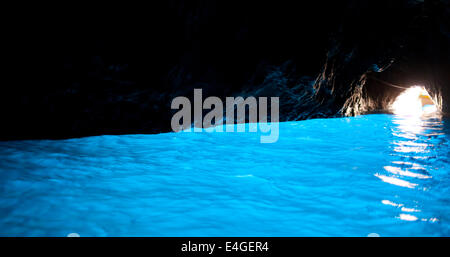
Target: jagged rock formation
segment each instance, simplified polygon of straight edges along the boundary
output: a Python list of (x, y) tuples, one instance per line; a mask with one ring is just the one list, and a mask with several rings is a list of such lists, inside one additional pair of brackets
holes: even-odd
[(402, 91), (387, 84), (409, 86), (420, 84), (426, 86), (433, 96), (444, 99), (442, 109), (448, 113), (450, 98), (449, 82), (450, 66), (450, 5), (448, 0), (413, 1), (409, 0), (394, 1), (382, 0), (313, 1), (302, 4), (207, 1), (169, 1), (153, 6), (151, 10), (136, 8), (129, 10), (122, 8), (108, 15), (93, 11), (91, 15), (57, 17), (64, 30), (43, 24), (32, 14), (26, 14), (31, 21), (13, 44), (21, 49), (11, 58), (8, 73), (13, 82), (2, 94), (1, 107), (5, 130), (0, 139), (47, 138), (62, 138), (104, 134), (155, 133), (170, 131), (171, 101), (176, 96), (192, 96), (193, 88), (202, 88), (204, 96), (280, 96), (281, 121), (360, 114), (384, 109)]
[[(326, 64), (316, 84), (321, 99), (332, 99), (334, 108), (344, 107), (340, 110), (343, 115), (355, 115), (376, 110), (384, 110), (403, 89), (395, 88), (392, 84), (407, 87), (418, 85), (422, 85), (429, 89), (437, 99), (448, 98), (449, 92), (448, 88), (450, 64), (449, 3), (448, 1), (404, 1), (367, 3), (363, 1), (352, 6), (349, 10), (349, 17), (343, 25), (334, 45), (328, 56)], [(448, 112), (449, 104), (443, 104), (443, 111)]]

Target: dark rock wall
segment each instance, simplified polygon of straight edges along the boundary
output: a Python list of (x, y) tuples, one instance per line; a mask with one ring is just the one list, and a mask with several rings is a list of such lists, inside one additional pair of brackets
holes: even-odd
[(358, 114), (384, 109), (402, 91), (383, 82), (409, 86), (419, 83), (428, 87), (434, 96), (442, 97), (444, 110), (448, 112), (450, 99), (449, 80), (450, 48), (449, 0), (423, 1), (389, 0), (369, 1), (328, 1), (320, 0), (307, 3), (263, 3), (255, 1), (205, 1), (168, 1), (148, 6), (103, 6), (97, 7), (71, 6), (60, 12), (24, 12), (25, 22), (17, 29), (11, 30), (7, 75), (11, 81), (2, 93), (1, 106), (4, 130), (0, 139), (47, 138), (61, 138), (105, 134), (142, 133), (156, 133), (170, 131), (171, 101), (176, 96), (192, 96), (194, 88), (202, 88), (204, 96), (280, 96), (280, 117), (282, 121)]
[[(449, 49), (450, 44), (448, 31), (449, 25), (449, 1), (380, 1), (374, 2), (356, 1), (346, 12), (347, 17), (340, 30), (330, 51), (322, 72), (319, 76), (316, 84), (318, 98), (330, 104), (330, 108), (334, 108), (344, 115), (354, 115), (377, 110), (385, 110), (388, 106), (403, 90), (393, 86), (407, 87), (418, 85), (424, 85), (436, 98), (445, 94), (448, 100), (448, 89), (450, 56)], [(443, 105), (443, 110), (448, 112), (448, 105)]]

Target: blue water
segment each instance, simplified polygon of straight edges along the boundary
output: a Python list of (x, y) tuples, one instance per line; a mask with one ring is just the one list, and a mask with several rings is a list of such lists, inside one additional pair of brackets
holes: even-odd
[(450, 128), (448, 122), (437, 119), (402, 118), (390, 115), (367, 115), (353, 118), (325, 119), (280, 123), (280, 140), (273, 144), (261, 144), (259, 133), (168, 133), (153, 135), (100, 136), (65, 140), (39, 140), (0, 142), (0, 236), (65, 236), (72, 232), (84, 236), (366, 236), (372, 232), (384, 236), (450, 236), (450, 173), (449, 154)]

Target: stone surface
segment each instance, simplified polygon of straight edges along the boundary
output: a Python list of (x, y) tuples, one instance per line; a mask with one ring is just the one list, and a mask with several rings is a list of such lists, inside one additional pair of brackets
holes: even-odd
[(13, 31), (6, 75), (10, 79), (2, 94), (1, 105), (4, 131), (0, 139), (61, 138), (106, 134), (155, 133), (170, 131), (171, 101), (176, 96), (192, 96), (194, 88), (202, 88), (204, 96), (280, 96), (281, 121), (358, 114), (386, 109), (388, 105), (402, 90), (388, 85), (401, 85), (405, 87), (420, 84), (428, 88), (432, 96), (442, 98), (444, 111), (449, 112), (450, 92), (449, 88), (450, 52), (449, 0), (431, 1), (355, 1), (318, 1), (301, 4), (218, 1), (169, 1), (146, 8), (124, 8), (77, 10), (72, 14), (64, 13), (47, 15), (48, 21), (41, 20), (42, 13), (24, 13), (26, 22), (22, 30)]

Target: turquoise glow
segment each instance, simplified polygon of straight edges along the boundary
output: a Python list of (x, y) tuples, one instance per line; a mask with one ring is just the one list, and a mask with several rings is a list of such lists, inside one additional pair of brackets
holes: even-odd
[(362, 116), (353, 118), (323, 119), (280, 123), (279, 142), (272, 144), (260, 144), (258, 133), (169, 133), (154, 135), (101, 136), (64, 140), (39, 140), (0, 142), (0, 236), (66, 236), (71, 233), (87, 236), (365, 236), (374, 233), (384, 236), (450, 236), (450, 186), (449, 143), (450, 129), (447, 122), (437, 119), (403, 118), (385, 114)]

